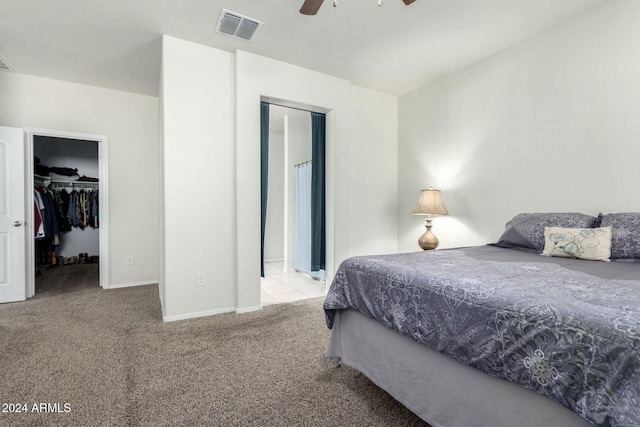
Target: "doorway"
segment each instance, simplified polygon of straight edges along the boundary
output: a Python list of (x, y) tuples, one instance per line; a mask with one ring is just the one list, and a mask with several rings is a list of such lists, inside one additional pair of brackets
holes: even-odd
[[(264, 255), (264, 276), (261, 280), (261, 304), (265, 305), (325, 295), (325, 286), (324, 276), (313, 277), (307, 269), (301, 269), (298, 261), (302, 252), (310, 257), (310, 247), (301, 250), (300, 244), (311, 245), (309, 240), (300, 239), (301, 230), (300, 207), (296, 205), (299, 200), (299, 180), (296, 176), (301, 164), (311, 168), (312, 148), (311, 111), (272, 104), (269, 107), (269, 126), (268, 183), (267, 212), (265, 224)], [(310, 217), (305, 221), (310, 226)]]
[[(54, 131), (38, 130), (27, 130), (27, 184), (27, 200), (33, 199), (35, 203), (27, 203), (29, 210), (27, 218), (33, 218), (28, 223), (28, 235), (35, 237), (27, 239), (27, 297), (31, 297), (37, 292), (36, 285), (58, 283), (70, 286), (68, 277), (76, 277), (79, 284), (93, 283), (104, 288), (108, 287), (108, 205), (106, 164), (107, 136)], [(46, 224), (38, 223), (39, 215), (43, 220), (40, 209), (48, 204), (50, 213)], [(40, 206), (37, 201), (38, 195), (45, 196)], [(55, 224), (51, 217), (55, 213)], [(42, 225), (48, 225), (48, 230)]]

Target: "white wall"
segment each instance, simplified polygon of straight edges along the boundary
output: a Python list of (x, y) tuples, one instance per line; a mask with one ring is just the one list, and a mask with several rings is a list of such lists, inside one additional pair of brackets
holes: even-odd
[[(234, 310), (234, 298), (234, 207), (233, 96), (232, 54), (164, 35), (162, 67), (163, 147), (163, 248), (164, 268), (162, 281), (164, 318), (169, 320)], [(206, 286), (196, 286), (196, 274), (206, 274)]]
[[(326, 177), (327, 281), (331, 281), (334, 272), (340, 262), (355, 252), (352, 245), (360, 250), (372, 241), (372, 234), (353, 232), (361, 228), (352, 222), (354, 217), (361, 222), (362, 216), (352, 214), (352, 208), (360, 212), (369, 202), (365, 195), (352, 192), (352, 184), (357, 188), (368, 185), (374, 187), (392, 171), (394, 176), (397, 165), (384, 156), (389, 152), (395, 153), (397, 145), (396, 132), (397, 109), (395, 97), (359, 90), (346, 81), (267, 58), (239, 51), (236, 56), (236, 207), (238, 228), (236, 238), (237, 270), (237, 305), (240, 311), (259, 306), (260, 297), (259, 280), (259, 234), (260, 230), (259, 209), (259, 144), (254, 143), (259, 134), (259, 104), (261, 97), (267, 100), (292, 101), (299, 107), (327, 113)], [(379, 235), (390, 247), (384, 250), (381, 243), (374, 243), (376, 250), (395, 251), (396, 219), (392, 212), (391, 218), (382, 214), (366, 224), (375, 224), (374, 235)], [(354, 166), (352, 156), (362, 154), (360, 150), (370, 150), (370, 164)], [(378, 196), (392, 204), (397, 190), (383, 185)], [(374, 138), (381, 143), (371, 144), (366, 136), (383, 134)], [(353, 110), (362, 110), (358, 113), (352, 114)], [(372, 206), (380, 206), (376, 200)]]
[[(136, 94), (12, 73), (0, 73), (0, 125), (106, 135), (109, 139), (109, 155), (110, 285), (154, 282), (159, 280), (163, 314), (168, 320), (232, 310), (247, 311), (260, 306), (259, 263), (260, 256), (259, 181), (259, 117), (260, 97), (289, 101), (327, 113), (327, 260), (329, 277), (339, 262), (352, 254), (395, 251), (396, 218), (386, 213), (396, 194), (388, 188), (397, 166), (392, 160), (397, 148), (397, 98), (358, 88), (343, 80), (245, 52), (232, 54), (170, 37), (164, 37), (160, 99)], [(384, 214), (366, 212), (359, 215), (363, 206), (384, 207)], [(196, 273), (206, 273), (207, 286), (195, 287)], [(136, 257), (134, 266), (126, 265), (128, 255)], [(373, 204), (369, 198), (378, 186)]]
[(260, 307), (260, 267), (259, 146), (256, 142), (260, 130), (259, 107), (261, 98), (293, 101), (313, 110), (324, 109), (329, 112), (327, 118), (327, 253), (328, 272), (332, 270), (335, 259), (348, 248), (348, 238), (337, 231), (348, 223), (348, 213), (334, 211), (334, 203), (338, 205), (349, 195), (341, 189), (334, 194), (334, 182), (343, 178), (348, 182), (347, 172), (342, 165), (348, 155), (348, 97), (349, 83), (343, 80), (260, 56), (238, 51), (236, 57), (236, 218), (238, 227), (236, 237), (236, 275), (237, 279), (236, 302), (239, 311), (251, 310)]
[(640, 1), (620, 0), (606, 3), (518, 45), (400, 98), (399, 107), (398, 201), (399, 249), (405, 251), (419, 250), (416, 240), (424, 230), (422, 217), (412, 217), (410, 213), (417, 201), (419, 190), (430, 185), (441, 190), (451, 216), (434, 219), (434, 229), (442, 248), (496, 242), (509, 218), (520, 212), (579, 211), (595, 215), (599, 212), (640, 211), (640, 200), (631, 196), (637, 193), (640, 176), (636, 163), (640, 153), (640, 128), (637, 124), (640, 111), (640, 28)]
[[(397, 166), (387, 155), (395, 153), (397, 145), (395, 135), (397, 112), (395, 97), (354, 89), (347, 81), (241, 51), (232, 54), (170, 37), (164, 37), (162, 69), (163, 161), (164, 178), (163, 187), (163, 267), (161, 286), (165, 320), (171, 320), (226, 311), (234, 308), (238, 313), (260, 308), (260, 99), (290, 101), (300, 106), (327, 113), (327, 271), (329, 276), (338, 263), (352, 253), (351, 244), (363, 248), (372, 236), (367, 233), (351, 234), (352, 225), (351, 205), (359, 207), (369, 202), (360, 194), (351, 194), (352, 184), (357, 188), (380, 185)], [(382, 215), (374, 218), (375, 231), (394, 251), (397, 219)], [(368, 162), (358, 164), (355, 171), (350, 157), (360, 149), (373, 151)], [(377, 195), (386, 201), (395, 199), (395, 186), (382, 185)], [(209, 281), (205, 287), (195, 287), (195, 273), (206, 273)], [(199, 205), (196, 211), (186, 209), (195, 199)], [(353, 108), (362, 109), (362, 113), (350, 114)], [(374, 145), (368, 138), (377, 134)]]
[[(158, 98), (15, 73), (0, 72), (0, 125), (22, 128), (27, 127), (63, 131), (106, 135), (108, 139), (109, 213), (109, 286), (157, 282), (159, 269), (159, 216), (157, 207), (159, 202), (158, 181)], [(129, 254), (135, 257), (135, 265), (126, 265), (126, 258)]]
[(166, 256), (164, 231), (165, 217), (164, 160), (164, 93), (164, 68), (162, 59), (160, 67), (159, 86), (158, 130), (159, 136), (158, 164), (159, 164), (158, 172), (159, 192), (159, 227), (157, 231), (160, 239), (159, 249), (160, 253), (159, 280), (158, 284), (160, 301), (163, 315), (166, 313), (165, 306), (166, 287), (165, 286), (165, 260)]
[(370, 90), (352, 86), (350, 93), (350, 143), (347, 169), (350, 174), (349, 200), (350, 204), (350, 224), (347, 230), (349, 234), (349, 256), (392, 253), (397, 251), (397, 228), (388, 226), (397, 221), (398, 149), (397, 141), (398, 137), (398, 102), (397, 97), (383, 94)]
[(284, 134), (270, 133), (269, 138), (268, 193), (267, 202), (267, 213), (265, 231), (265, 262), (274, 261), (282, 261), (284, 258), (285, 209), (284, 202), (285, 175), (284, 152)]

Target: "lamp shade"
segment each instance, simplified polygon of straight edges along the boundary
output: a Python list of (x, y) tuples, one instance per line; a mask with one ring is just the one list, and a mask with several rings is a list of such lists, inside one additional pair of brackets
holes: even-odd
[(420, 194), (418, 202), (413, 212), (414, 215), (448, 215), (448, 212), (444, 204), (440, 190), (435, 190), (430, 187), (427, 189), (423, 189)]

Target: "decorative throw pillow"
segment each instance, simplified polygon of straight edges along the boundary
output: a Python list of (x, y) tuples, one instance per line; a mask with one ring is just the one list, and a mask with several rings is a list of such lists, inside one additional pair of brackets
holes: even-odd
[(534, 250), (540, 253), (543, 249), (545, 245), (544, 231), (546, 227), (583, 228), (591, 228), (597, 226), (598, 218), (593, 216), (580, 213), (520, 213), (511, 219), (506, 225), (505, 230), (495, 246), (510, 248), (524, 248)]
[(586, 228), (575, 228), (545, 227), (544, 235), (545, 239), (545, 244), (542, 256), (566, 257), (609, 262), (611, 257), (612, 227)]
[(612, 259), (635, 259), (640, 258), (640, 213), (626, 212), (627, 213), (600, 214), (601, 226), (611, 226), (612, 230), (612, 240), (611, 255)]

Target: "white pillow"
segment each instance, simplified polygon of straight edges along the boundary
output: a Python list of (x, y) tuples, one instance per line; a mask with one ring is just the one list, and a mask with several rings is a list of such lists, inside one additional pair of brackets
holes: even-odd
[(542, 256), (577, 258), (588, 260), (593, 260), (609, 262), (611, 257), (612, 227), (591, 228), (574, 228), (546, 227), (544, 232), (545, 244)]

